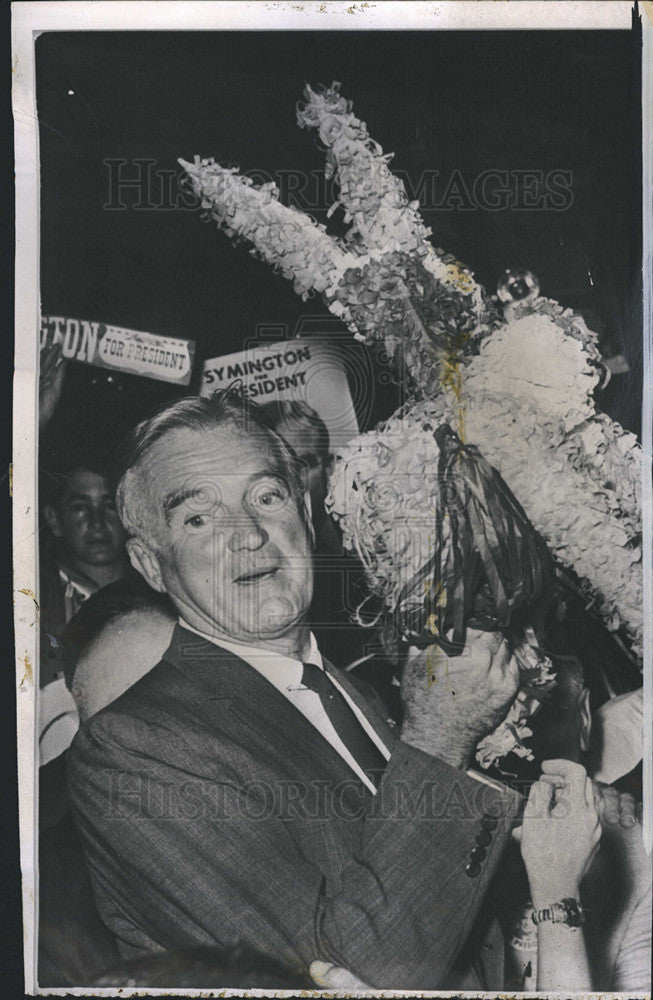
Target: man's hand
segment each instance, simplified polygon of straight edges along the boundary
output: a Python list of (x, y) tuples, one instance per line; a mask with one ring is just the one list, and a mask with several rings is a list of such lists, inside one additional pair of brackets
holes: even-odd
[(519, 687), (519, 669), (501, 633), (467, 629), (467, 645), (461, 655), (449, 658), (438, 646), (432, 646), (414, 656), (406, 665), (402, 681), (402, 700), (404, 704), (404, 720), (401, 733), (402, 740), (456, 767), (468, 767), (476, 745), (504, 719)]
[(65, 371), (65, 361), (60, 343), (55, 343), (45, 347), (41, 352), (40, 359), (39, 392), (39, 425), (41, 430), (48, 424), (53, 415), (60, 398), (63, 386)]
[(596, 854), (601, 836), (601, 830), (593, 786), (583, 766), (577, 763), (559, 759), (543, 762), (541, 779), (532, 785), (524, 813), (521, 834), (521, 852), (528, 875), (534, 909), (545, 907), (566, 897), (578, 898), (580, 883)]
[(641, 825), (643, 818), (643, 804), (639, 802), (628, 792), (620, 792), (616, 789), (608, 785), (604, 785), (593, 780), (594, 801), (604, 832), (614, 828), (633, 829), (637, 824)]
[(348, 993), (354, 991), (367, 991), (371, 988), (344, 968), (320, 961), (314, 961), (310, 967), (310, 975), (317, 985), (332, 990), (344, 991)]
[(643, 755), (643, 687), (611, 699), (604, 703), (592, 716), (591, 747), (592, 760), (589, 771), (597, 781), (606, 784), (616, 781), (637, 766)]

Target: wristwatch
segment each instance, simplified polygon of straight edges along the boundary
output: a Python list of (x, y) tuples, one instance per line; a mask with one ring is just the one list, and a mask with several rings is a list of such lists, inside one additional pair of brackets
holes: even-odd
[(585, 921), (585, 913), (578, 900), (572, 897), (567, 897), (544, 908), (534, 911), (532, 915), (533, 922), (537, 925), (545, 921), (565, 924), (571, 927), (580, 927)]

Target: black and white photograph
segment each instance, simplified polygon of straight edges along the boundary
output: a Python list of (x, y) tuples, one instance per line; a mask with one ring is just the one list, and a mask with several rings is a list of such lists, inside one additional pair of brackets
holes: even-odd
[(152, 991), (363, 996), (388, 991), (482, 995), (651, 995), (652, 520), (651, 457), (651, 148), (653, 7), (629, 2), (357, 3), (12, 3), (16, 185), (16, 309), (13, 478), (16, 674), (25, 993), (113, 995)]

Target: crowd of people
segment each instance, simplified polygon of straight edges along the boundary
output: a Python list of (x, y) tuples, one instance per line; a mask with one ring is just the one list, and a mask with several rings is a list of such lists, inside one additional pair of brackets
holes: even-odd
[[(304, 402), (257, 406), (228, 391), (209, 399), (177, 399), (137, 425), (115, 457), (73, 449), (42, 476), (40, 716), (40, 900), (39, 985), (123, 986), (378, 989), (633, 991), (650, 989), (651, 876), (641, 837), (642, 691), (631, 675), (619, 688), (609, 670), (597, 671), (589, 641), (580, 652), (578, 638), (592, 632), (604, 652), (611, 647), (594, 622), (551, 628), (556, 690), (533, 719), (534, 761), (529, 768), (480, 773), (474, 766), (474, 747), (503, 719), (518, 687), (518, 668), (502, 634), (469, 629), (463, 657), (440, 656), (440, 682), (427, 684), (426, 652), (402, 647), (351, 621), (364, 593), (362, 568), (343, 548), (324, 506), (331, 455), (328, 430)], [(41, 421), (54, 419), (64, 369), (54, 348), (42, 362)]]

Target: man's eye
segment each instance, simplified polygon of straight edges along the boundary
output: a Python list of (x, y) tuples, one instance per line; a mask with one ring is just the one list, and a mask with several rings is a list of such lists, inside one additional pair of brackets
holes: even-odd
[(285, 505), (289, 496), (287, 488), (281, 484), (277, 484), (261, 483), (256, 486), (251, 495), (250, 502), (254, 505), (269, 511), (279, 509)]
[(68, 505), (70, 512), (76, 515), (81, 515), (87, 513), (89, 509), (88, 505), (81, 503), (76, 503)]
[(283, 492), (279, 489), (274, 489), (272, 490), (268, 490), (261, 494), (257, 499), (260, 505), (267, 507), (272, 507), (284, 501), (285, 497)]
[(208, 523), (208, 519), (207, 515), (203, 514), (197, 514), (189, 516), (187, 519), (186, 517), (184, 524), (193, 528), (199, 528), (203, 527)]

